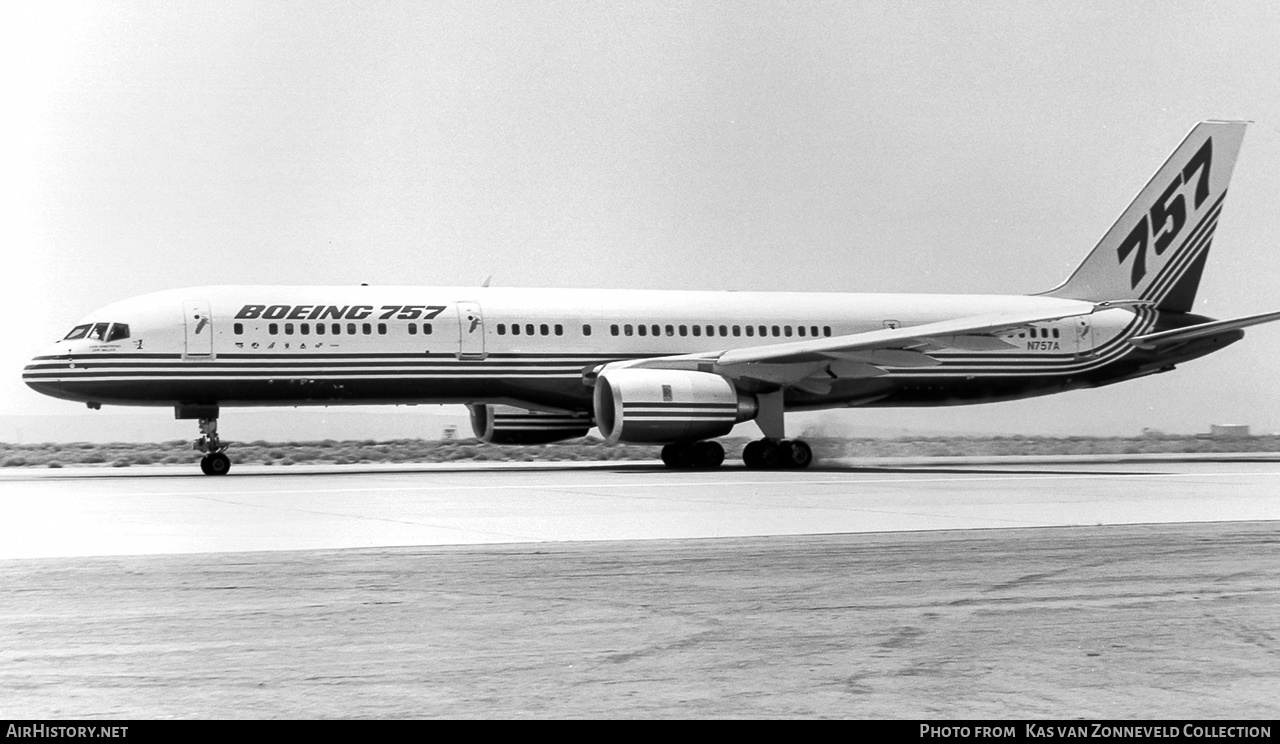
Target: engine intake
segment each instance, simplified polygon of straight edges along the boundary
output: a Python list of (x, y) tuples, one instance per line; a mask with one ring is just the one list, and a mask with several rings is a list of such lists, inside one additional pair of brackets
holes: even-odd
[(590, 416), (585, 414), (551, 413), (532, 411), (506, 405), (475, 404), (469, 406), (473, 433), (483, 442), (503, 445), (542, 444), (576, 438), (585, 436), (593, 424)]
[(594, 408), (596, 422), (604, 436), (611, 442), (648, 443), (668, 443), (713, 438), (727, 434), (735, 424), (755, 417), (758, 409), (754, 396), (743, 395), (725, 378), (715, 374), (677, 370), (631, 369), (607, 370), (597, 378), (594, 389)]

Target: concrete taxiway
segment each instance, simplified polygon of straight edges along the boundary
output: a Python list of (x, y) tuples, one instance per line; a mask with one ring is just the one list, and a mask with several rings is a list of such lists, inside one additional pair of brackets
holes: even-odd
[(0, 480), (0, 714), (10, 717), (966, 717), (1276, 717), (1280, 707), (1280, 466), (1272, 462), (1159, 462), (845, 463), (807, 471), (672, 473), (651, 464), (268, 468), (242, 467), (223, 479), (168, 467), (5, 472)]

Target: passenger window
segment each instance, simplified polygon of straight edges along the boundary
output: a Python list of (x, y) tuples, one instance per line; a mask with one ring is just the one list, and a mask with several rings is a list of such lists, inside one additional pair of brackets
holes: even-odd
[[(505, 335), (506, 331), (506, 327), (504, 323), (499, 323), (496, 327), (496, 331), (498, 335)], [(411, 323), (411, 328), (413, 325)]]
[(665, 325), (665, 332), (667, 336), (675, 336), (675, 330), (673, 325)]
[(748, 337), (754, 337), (754, 327), (749, 325), (745, 327), (746, 335)]
[(768, 331), (767, 326), (761, 325), (758, 328), (759, 336), (763, 337), (768, 336)]
[(554, 324), (554, 332), (556, 336), (562, 336), (564, 332), (562, 324)]
[(616, 323), (611, 326), (611, 335), (615, 336), (619, 335), (619, 327)]
[(623, 325), (624, 335), (629, 337), (633, 335), (633, 327), (629, 324)]
[(661, 330), (659, 325), (655, 324), (651, 328), (651, 332), (653, 336), (657, 336), (661, 335)]
[(688, 335), (688, 331), (686, 325), (680, 325), (678, 329), (679, 335), (683, 337)]
[(544, 336), (549, 335), (549, 328), (547, 324), (542, 324), (539, 326), (540, 334)]
[(737, 337), (741, 335), (741, 327), (735, 324), (732, 329), (733, 336)]
[(797, 332), (800, 337), (806, 337), (806, 328), (803, 326), (797, 326)]
[(643, 336), (647, 335), (647, 330), (645, 325), (641, 324), (637, 328), (638, 335)]
[(706, 336), (710, 337), (715, 335), (715, 327), (711, 325), (706, 325)]
[(378, 335), (386, 335), (387, 331), (387, 325), (384, 323), (380, 323), (377, 325)]
[(235, 335), (243, 335), (243, 324), (239, 323), (235, 323), (233, 326), (233, 331)]
[(340, 323), (333, 323), (331, 326), (332, 335), (341, 335), (341, 329), (342, 327)]
[(423, 323), (422, 329), (423, 335), (431, 335), (433, 332), (433, 325), (430, 323)]
[(692, 328), (692, 332), (693, 336), (697, 337), (701, 337), (701, 326), (693, 325)]
[(274, 323), (270, 323), (268, 326), (268, 331), (270, 335), (277, 335), (279, 330), (278, 324)]
[(792, 327), (788, 325), (783, 327), (785, 337), (792, 337)]
[(592, 330), (591, 325), (585, 323), (582, 327), (582, 334), (585, 336), (589, 336), (592, 334)]
[(511, 331), (512, 329), (512, 335), (520, 335), (521, 331), (521, 326), (518, 324), (512, 324)]
[(62, 340), (77, 340), (85, 337), (91, 327), (90, 325), (86, 324), (85, 325), (75, 326)]
[(357, 331), (356, 324), (352, 323), (347, 323), (347, 335), (356, 335)]
[(300, 323), (300, 329), (301, 335), (310, 335), (310, 327), (309, 323)]
[(728, 331), (727, 326), (721, 325), (719, 328), (719, 335), (723, 337), (728, 335)]
[(284, 324), (284, 329), (285, 335), (293, 335), (294, 331), (294, 324), (290, 323)]
[(525, 334), (531, 336), (535, 334), (534, 328), (534, 324), (525, 324)]
[(369, 323), (362, 323), (362, 331), (364, 335), (372, 335), (372, 325)]
[(316, 335), (325, 335), (326, 331), (326, 326), (322, 323), (317, 323), (316, 328)]
[(780, 327), (775, 325), (776, 326), (772, 326), (772, 335), (775, 337), (780, 336)]
[(823, 326), (823, 335), (829, 337), (833, 334), (830, 327), (828, 326)]
[(818, 327), (816, 326), (811, 326), (810, 328), (811, 334), (812, 336), (817, 337), (819, 334)]

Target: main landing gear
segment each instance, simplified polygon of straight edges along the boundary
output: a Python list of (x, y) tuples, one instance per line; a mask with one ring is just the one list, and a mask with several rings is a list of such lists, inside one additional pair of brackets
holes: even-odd
[(229, 457), (225, 454), (226, 446), (221, 443), (217, 433), (217, 418), (199, 418), (199, 425), (202, 436), (193, 443), (193, 448), (206, 453), (200, 462), (201, 471), (207, 475), (224, 475), (229, 471), (231, 464)]
[(669, 469), (716, 469), (723, 463), (725, 456), (723, 446), (714, 441), (703, 441), (699, 442), (685, 442), (669, 444), (662, 448), (662, 460)]
[[(806, 442), (799, 440), (772, 440), (766, 438), (749, 443), (743, 450), (743, 460), (747, 468), (757, 470), (782, 469), (800, 469), (808, 467), (813, 459), (812, 450)], [(663, 447), (662, 460), (669, 469), (690, 470), (709, 470), (719, 468), (725, 458), (724, 448), (716, 441), (703, 441), (670, 444)]]
[(775, 440), (766, 438), (749, 443), (743, 450), (743, 460), (748, 469), (755, 469), (759, 470), (789, 468), (800, 469), (808, 467), (813, 459), (812, 450), (808, 444), (800, 440)]

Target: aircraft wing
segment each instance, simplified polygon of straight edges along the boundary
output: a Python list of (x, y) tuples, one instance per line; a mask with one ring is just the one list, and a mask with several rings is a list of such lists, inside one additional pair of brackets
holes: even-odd
[(1131, 338), (1128, 342), (1140, 348), (1149, 350), (1227, 331), (1240, 329), (1259, 324), (1280, 320), (1280, 311), (1232, 319), (1215, 321)]
[(999, 337), (1001, 333), (1039, 323), (1088, 314), (1101, 310), (1147, 303), (1132, 301), (1101, 303), (1082, 308), (1081, 302), (1070, 301), (1027, 312), (998, 313), (957, 318), (908, 327), (890, 328), (840, 336), (685, 355), (651, 358), (607, 365), (613, 367), (681, 369), (711, 371), (735, 379), (750, 379), (820, 391), (837, 378), (880, 376), (887, 373), (886, 367), (931, 367), (942, 363), (930, 354), (943, 350), (966, 351), (991, 351), (1015, 347)]

